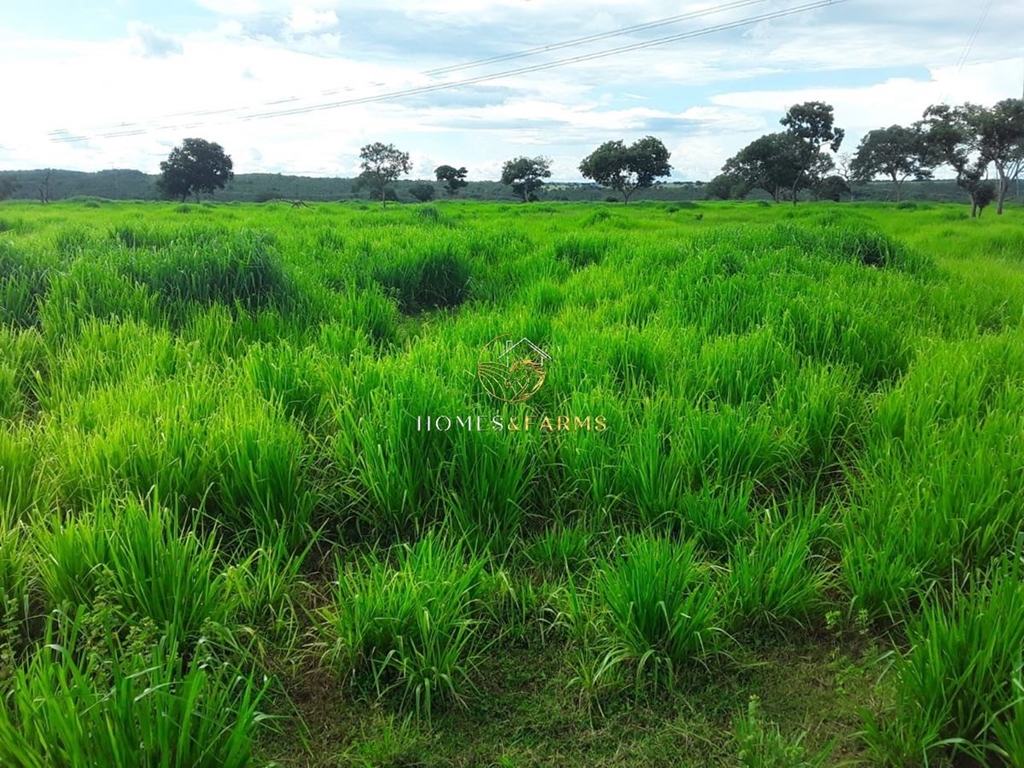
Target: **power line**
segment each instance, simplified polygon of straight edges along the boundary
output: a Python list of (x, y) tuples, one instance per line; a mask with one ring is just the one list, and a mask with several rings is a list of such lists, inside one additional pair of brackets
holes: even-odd
[(767, 21), (849, 1), (845, 0), (819, 0), (811, 3), (688, 32), (551, 62), (468, 78), (452, 82), (414, 88), (378, 95), (245, 116), (243, 120), (265, 119), (282, 116), (287, 116), (381, 101), (434, 92), (521, 74), (526, 74), (649, 48)]
[(958, 60), (957, 65), (957, 73), (960, 73), (968, 58), (971, 50), (985, 22), (993, 4), (993, 0), (988, 0), (969, 38), (967, 43)]
[(518, 52), (481, 59), (461, 64), (438, 68), (419, 73), (428, 76), (444, 74), (494, 63), (497, 63), (554, 51), (598, 41), (675, 24), (680, 22), (766, 2), (768, 0), (737, 0), (718, 7), (686, 13), (632, 26), (609, 32), (595, 34), (562, 42), (540, 46)]
[[(527, 74), (645, 49), (734, 29), (765, 21), (769, 21), (843, 3), (850, 0), (819, 0), (809, 3), (696, 30), (559, 60), (442, 83), (400, 90), (369, 96), (241, 116), (237, 119), (246, 121), (298, 115), (350, 106), (387, 101), (406, 97), (426, 94), (523, 74)], [(51, 132), (52, 140), (59, 143), (71, 143), (85, 141), (90, 137), (63, 132)], [(126, 125), (130, 136), (145, 132)], [(116, 133), (100, 136), (105, 139), (115, 137)], [(162, 126), (163, 131), (182, 126)], [(240, 110), (219, 110), (224, 113)]]
[[(971, 51), (993, 5), (993, 0), (988, 0), (969, 36), (964, 48), (958, 58), (956, 64), (956, 74), (959, 75), (965, 65)], [(946, 89), (941, 102), (944, 104), (948, 101), (953, 86), (951, 85)]]
[[(681, 22), (764, 2), (768, 0), (735, 0), (720, 6), (660, 19), (629, 27), (508, 54), (420, 72), (422, 76), (432, 77), (444, 73), (448, 73), (513, 59), (527, 57), (550, 51), (559, 50), (595, 41), (631, 34), (635, 32)], [(137, 130), (143, 126), (159, 127), (162, 122), (178, 118), (201, 117), (242, 112), (259, 107), (269, 107), (288, 101), (298, 101), (299, 97), (291, 96), (286, 98), (267, 101), (254, 105), (172, 113), (146, 121), (94, 126), (91, 130), (101, 138), (111, 138), (130, 135), (138, 135)], [(315, 96), (326, 96), (358, 90), (357, 86), (323, 90)], [(59, 141), (65, 140), (66, 131), (54, 130), (49, 133)], [(369, 87), (386, 87), (384, 82), (369, 83)]]

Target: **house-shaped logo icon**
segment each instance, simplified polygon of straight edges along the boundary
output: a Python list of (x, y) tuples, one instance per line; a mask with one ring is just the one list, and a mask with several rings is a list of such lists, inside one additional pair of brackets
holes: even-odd
[(543, 367), (544, 363), (551, 360), (551, 356), (528, 339), (524, 337), (517, 342), (513, 342), (510, 338), (505, 341), (504, 351), (499, 355), (499, 359), (508, 361), (510, 363), (515, 359), (522, 358), (534, 360), (539, 366)]
[(491, 341), (484, 349), (478, 363), (478, 377), (485, 391), (496, 399), (510, 403), (522, 402), (530, 398), (540, 389), (546, 377), (545, 364), (552, 360), (550, 355), (527, 338), (523, 337), (517, 342), (506, 334)]

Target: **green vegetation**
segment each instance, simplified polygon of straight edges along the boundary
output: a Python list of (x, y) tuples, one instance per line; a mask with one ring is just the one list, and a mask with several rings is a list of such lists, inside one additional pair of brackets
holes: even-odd
[[(1024, 472), (1024, 214), (1011, 204), (1002, 217), (970, 218), (963, 206), (712, 203), (486, 205), (454, 200), (418, 206), (118, 203), (90, 201), (0, 204), (0, 686), (0, 763), (22, 766), (745, 765), (1021, 765), (1024, 758), (1024, 573)], [(523, 404), (494, 401), (476, 376), (481, 351), (500, 335), (529, 339), (551, 355), (542, 388)]]

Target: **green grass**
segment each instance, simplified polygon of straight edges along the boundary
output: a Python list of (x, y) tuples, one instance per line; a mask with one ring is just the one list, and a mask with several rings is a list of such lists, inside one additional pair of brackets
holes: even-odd
[[(1017, 539), (1024, 527), (1024, 271), (1020, 209), (973, 221), (957, 206), (700, 204), (700, 215), (661, 203), (503, 205), (447, 201), (428, 206), (285, 206), (4, 202), (0, 211), (0, 386), (0, 762), (22, 765), (808, 765), (850, 762), (910, 766), (967, 760), (1016, 766), (1024, 760), (1024, 688)], [(528, 338), (551, 354), (542, 388), (524, 404), (492, 400), (475, 374), (482, 349), (500, 335)]]

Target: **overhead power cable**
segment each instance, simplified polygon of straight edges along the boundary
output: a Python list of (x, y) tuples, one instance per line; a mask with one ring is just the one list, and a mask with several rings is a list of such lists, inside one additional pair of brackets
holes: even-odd
[(968, 39), (968, 41), (957, 62), (957, 73), (959, 74), (966, 62), (980, 32), (985, 22), (993, 4), (993, 0), (988, 0), (982, 11), (980, 16)]
[[(269, 119), (405, 98), (531, 73), (614, 56), (743, 27), (758, 23), (796, 15), (813, 10), (845, 3), (850, 0), (817, 0), (817, 1), (686, 32), (558, 60), (451, 81), (388, 92), (362, 97), (244, 115), (237, 118), (245, 121)], [(51, 139), (59, 144), (87, 141), (90, 137), (61, 130), (51, 132)], [(98, 136), (102, 138), (111, 138), (122, 135), (137, 135), (149, 132), (135, 127), (140, 124), (123, 124), (113, 131)], [(224, 114), (242, 111), (250, 108), (230, 108), (194, 114)], [(188, 126), (158, 126), (159, 131), (186, 127), (195, 127), (202, 123), (193, 123)], [(525, 55), (536, 55), (532, 52), (521, 52)], [(749, 5), (753, 0), (744, 0)]]
[[(513, 53), (448, 66), (418, 73), (422, 76), (430, 77), (482, 66), (493, 63), (538, 55), (542, 53), (583, 45), (592, 42), (632, 34), (636, 32), (682, 22), (765, 2), (768, 0), (735, 0), (724, 5), (660, 19), (628, 27), (576, 39), (551, 44)], [(271, 107), (281, 103), (299, 101), (299, 97), (290, 96), (253, 105), (177, 112), (143, 121), (95, 126), (87, 130), (101, 138), (136, 135), (146, 126), (166, 128), (162, 124), (169, 120), (194, 117), (205, 117), (245, 112), (260, 107)], [(341, 88), (328, 89), (304, 98), (314, 98), (359, 90), (359, 87), (348, 86)], [(68, 132), (64, 130), (50, 131), (51, 138), (57, 141), (66, 141)], [(376, 82), (367, 85), (376, 88), (386, 87), (386, 83)]]
[(592, 53), (530, 66), (462, 79), (457, 81), (413, 88), (377, 95), (243, 116), (241, 120), (254, 120), (294, 115), (343, 107), (389, 100), (439, 91), (524, 74), (547, 70), (582, 62), (594, 60), (658, 46), (785, 17), (816, 9), (843, 3), (850, 0), (820, 0), (783, 10), (763, 14), (696, 30)]
[(443, 74), (555, 51), (670, 25), (714, 14), (746, 7), (766, 2), (769, 0), (736, 0), (720, 6), (673, 16), (608, 32), (595, 34), (558, 43), (544, 45), (518, 52), (495, 56), (464, 63), (429, 70), (419, 73), (428, 76)]

